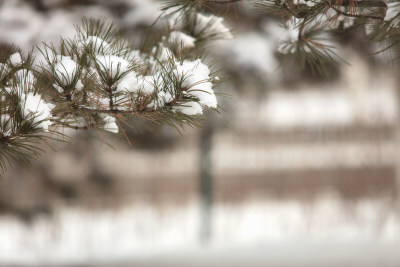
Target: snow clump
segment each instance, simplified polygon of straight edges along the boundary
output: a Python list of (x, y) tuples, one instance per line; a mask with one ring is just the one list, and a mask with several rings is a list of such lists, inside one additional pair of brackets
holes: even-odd
[(107, 72), (111, 78), (115, 79), (118, 76), (128, 71), (130, 64), (127, 60), (121, 57), (113, 55), (97, 55), (96, 58), (96, 62), (102, 71)]
[(103, 53), (108, 50), (110, 49), (110, 45), (104, 40), (96, 36), (88, 36), (85, 40), (81, 41), (78, 46), (78, 49), (83, 49), (86, 47), (91, 46), (91, 47), (95, 52), (99, 53)]
[(20, 53), (17, 52), (13, 54), (10, 57), (10, 63), (14, 66), (16, 66), (22, 63), (22, 59)]
[(57, 78), (59, 86), (70, 86), (73, 82), (74, 81), (78, 71), (78, 67), (77, 63), (68, 56), (57, 55), (56, 58), (56, 62), (57, 62), (54, 67), (54, 74)]
[(387, 7), (386, 15), (385, 16), (384, 21), (391, 21), (392, 26), (397, 26), (400, 22), (400, 3), (396, 2), (388, 2), (390, 3), (386, 3)]
[[(176, 62), (176, 68), (175, 73), (178, 78), (182, 80), (182, 89), (184, 93), (196, 98), (199, 100), (199, 104), (212, 108), (217, 108), (217, 100), (214, 92), (212, 88), (213, 86), (210, 77), (210, 71), (207, 65), (203, 64), (200, 59), (196, 59), (198, 60), (192, 61), (184, 60), (182, 63)], [(195, 105), (189, 102), (191, 104), (185, 103), (186, 107), (177, 108), (177, 110), (189, 115), (202, 114), (202, 110), (200, 109), (198, 105)]]
[(117, 87), (117, 91), (125, 91), (135, 93), (141, 92), (147, 95), (148, 95), (154, 92), (154, 85), (153, 76), (144, 76), (138, 75), (134, 72), (131, 72), (124, 77), (118, 85)]
[(24, 116), (29, 116), (31, 113), (34, 117), (34, 122), (40, 122), (39, 126), (40, 126), (46, 131), (48, 131), (49, 126), (51, 125), (51, 121), (49, 119), (51, 115), (51, 111), (54, 106), (51, 104), (44, 101), (39, 94), (35, 94), (31, 92), (26, 93), (28, 94), (23, 94), (21, 98), (21, 99), (23, 103), (23, 112)]
[(191, 101), (191, 102), (182, 103), (182, 104), (178, 106), (174, 106), (173, 109), (176, 111), (183, 113), (187, 115), (198, 115), (203, 113), (201, 105), (199, 103)]
[(223, 39), (231, 39), (234, 37), (233, 36), (230, 30), (224, 24), (224, 19), (221, 17), (216, 16), (212, 15), (207, 15), (209, 16), (199, 13), (197, 13), (196, 20), (196, 24), (194, 29), (194, 33), (197, 35), (203, 34), (207, 36), (212, 36), (210, 37), (216, 36)]
[(119, 131), (118, 125), (117, 125), (115, 117), (114, 117), (110, 115), (106, 115), (103, 119), (104, 123), (105, 121), (104, 130), (114, 133), (118, 133)]
[(196, 39), (193, 37), (179, 31), (173, 31), (172, 33), (171, 31), (169, 38), (169, 42), (174, 44), (175, 43), (179, 46), (183, 45), (183, 48), (191, 48), (195, 47), (195, 43)]

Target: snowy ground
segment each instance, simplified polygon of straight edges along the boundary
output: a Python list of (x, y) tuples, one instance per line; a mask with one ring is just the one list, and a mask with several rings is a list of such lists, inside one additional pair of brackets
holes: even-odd
[(180, 206), (154, 206), (144, 203), (133, 203), (120, 209), (91, 211), (76, 208), (61, 208), (54, 218), (41, 217), (29, 225), (11, 217), (2, 217), (0, 221), (0, 266), (14, 265), (27, 266), (59, 265), (64, 266), (74, 265), (119, 266), (195, 266), (320, 266), (382, 266), (400, 266), (400, 258), (397, 249), (400, 244), (400, 218), (390, 198), (381, 198), (350, 202), (341, 200), (333, 195), (325, 195), (314, 202), (307, 204), (292, 200), (250, 199), (240, 204), (217, 203), (212, 212), (212, 236), (208, 244), (202, 243), (199, 235), (200, 223), (200, 209), (195, 200)]

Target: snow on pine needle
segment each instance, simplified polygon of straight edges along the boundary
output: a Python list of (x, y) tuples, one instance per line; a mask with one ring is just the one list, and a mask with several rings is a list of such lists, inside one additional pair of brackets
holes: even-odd
[[(19, 51), (10, 56), (8, 63), (8, 67), (5, 63), (3, 69), (4, 73), (2, 76), (2, 92), (1, 107), (6, 107), (1, 109), (1, 114), (4, 123), (4, 117), (8, 118), (7, 128), (4, 132), (0, 130), (0, 132), (7, 133), (8, 138), (18, 133), (18, 128), (16, 128), (14, 132), (10, 127), (10, 125), (16, 125), (21, 123), (25, 120), (37, 125), (35, 127), (43, 130), (43, 131), (48, 132), (51, 118), (51, 111), (54, 105), (45, 101), (39, 93), (35, 91), (35, 87), (37, 80), (32, 71), (23, 66), (24, 62)], [(14, 117), (15, 112), (19, 114), (18, 118)]]
[(173, 44), (175, 43), (178, 45), (183, 47), (184, 48), (191, 48), (195, 47), (195, 43), (196, 39), (193, 37), (189, 35), (179, 31), (172, 31), (169, 36), (169, 42)]
[[(84, 21), (83, 26), (77, 28), (78, 32), (74, 39), (61, 41), (61, 50), (53, 46), (47, 46), (41, 50), (46, 62), (42, 64), (47, 75), (45, 78), (59, 94), (56, 97), (56, 114), (66, 113), (71, 116), (57, 116), (58, 125), (65, 127), (77, 128), (76, 124), (69, 125), (70, 120), (79, 121), (79, 128), (99, 128), (112, 132), (119, 132), (111, 129), (118, 128), (118, 119), (126, 121), (126, 117), (146, 114), (151, 120), (156, 121), (166, 116), (178, 123), (183, 121), (196, 124), (197, 116), (188, 120), (189, 116), (202, 114), (203, 108), (217, 108), (217, 101), (213, 88), (215, 84), (208, 66), (198, 58), (179, 60), (184, 57), (186, 52), (189, 56), (196, 45), (196, 38), (184, 32), (172, 29), (162, 35), (150, 51), (139, 51), (120, 37), (114, 34), (114, 25), (92, 20)], [(193, 110), (187, 107), (179, 108), (187, 102), (194, 102), (199, 105), (193, 105)], [(111, 121), (114, 127), (108, 127)]]
[(389, 2), (385, 5), (387, 5), (387, 8), (386, 13), (384, 19), (385, 22), (390, 22), (390, 25), (396, 27), (399, 25), (400, 21), (400, 3), (398, 2)]
[(200, 35), (204, 38), (208, 38), (227, 39), (231, 39), (234, 37), (233, 36), (229, 28), (225, 25), (223, 16), (221, 17), (213, 15), (208, 15), (200, 13), (196, 13), (196, 24), (194, 30), (195, 34)]
[(310, 66), (312, 71), (324, 72), (325, 62), (337, 63), (341, 61), (341, 59), (337, 52), (336, 45), (329, 31), (332, 27), (330, 24), (317, 22), (307, 24), (305, 20), (295, 18), (287, 21), (285, 26), (281, 27), (275, 26), (266, 27), (268, 31), (270, 31), (274, 39), (278, 40), (276, 48), (279, 53), (286, 59), (294, 61), (297, 66), (303, 69), (306, 65)]
[(82, 130), (96, 129), (115, 134), (123, 132), (122, 124), (130, 126), (131, 118), (136, 116), (154, 123), (165, 123), (178, 128), (187, 125), (199, 127), (204, 109), (218, 109), (218, 103), (214, 88), (219, 81), (216, 77), (217, 72), (207, 62), (200, 51), (206, 53), (205, 44), (209, 41), (219, 38), (233, 38), (230, 30), (226, 27), (222, 18), (209, 14), (204, 14), (196, 8), (185, 8), (181, 11), (179, 7), (177, 14), (160, 19), (166, 24), (165, 31), (150, 31), (143, 46), (136, 46), (123, 38), (112, 22), (94, 19), (83, 19), (81, 25), (76, 26), (76, 35), (68, 39), (61, 38), (58, 44), (43, 44), (35, 48), (40, 54), (35, 60), (29, 53), (25, 56), (17, 49), (11, 47), (7, 57), (1, 56), (0, 63), (0, 167), (2, 171), (16, 159), (15, 163), (29, 164), (31, 158), (37, 157), (42, 151), (40, 144), (63, 134), (65, 129)]

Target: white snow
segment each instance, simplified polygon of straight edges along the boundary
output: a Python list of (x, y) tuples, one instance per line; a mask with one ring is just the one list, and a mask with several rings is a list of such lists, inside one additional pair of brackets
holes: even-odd
[[(318, 29), (321, 31), (312, 36), (312, 40), (308, 41), (302, 40), (302, 42), (299, 42), (299, 26), (301, 23), (301, 19), (293, 19), (292, 21), (288, 21), (286, 27), (280, 27), (275, 24), (271, 23), (265, 23), (264, 29), (272, 35), (272, 39), (277, 40), (277, 52), (284, 54), (291, 54), (296, 53), (297, 49), (301, 49), (308, 53), (312, 52), (310, 46), (315, 50), (319, 50), (323, 54), (328, 54), (333, 58), (337, 59), (337, 55), (338, 51), (334, 50), (335, 44), (329, 34), (324, 27), (328, 27), (324, 23), (323, 25), (316, 23), (318, 22), (308, 24), (303, 30), (303, 34), (304, 33)], [(345, 21), (350, 27), (352, 21)], [(329, 47), (329, 49), (325, 49), (324, 47)]]
[(137, 92), (139, 88), (138, 80), (137, 78), (137, 74), (134, 72), (130, 72), (132, 73), (129, 73), (123, 77), (117, 87), (117, 91), (122, 91)]
[(23, 116), (28, 117), (32, 116), (34, 118), (34, 122), (38, 122), (41, 121), (39, 125), (41, 127), (46, 131), (48, 131), (48, 128), (51, 123), (48, 118), (51, 116), (51, 111), (54, 106), (53, 104), (47, 103), (43, 100), (39, 94), (34, 94), (33, 92), (36, 79), (32, 72), (26, 69), (20, 69), (15, 74), (17, 81), (16, 85), (12, 87), (8, 87), (4, 88), (8, 93), (14, 93), (21, 97), (20, 98), (22, 103), (21, 107), (22, 109)]
[(0, 131), (3, 136), (9, 136), (11, 134), (11, 130), (10, 125), (11, 124), (10, 119), (10, 115), (8, 114), (1, 114), (0, 117), (0, 123), (1, 129)]
[(147, 108), (152, 108), (157, 109), (157, 108), (165, 106), (165, 104), (172, 102), (174, 99), (174, 97), (170, 92), (162, 90), (157, 92), (156, 98), (151, 101), (147, 106)]
[(293, 0), (293, 3), (296, 5), (302, 4), (311, 7), (315, 6), (315, 4), (319, 1), (317, 0)]
[(33, 94), (32, 92), (28, 92), (27, 94), (22, 96), (23, 106), (23, 110), (24, 116), (29, 116), (27, 115), (32, 114), (34, 117), (34, 122), (37, 122), (41, 121), (40, 126), (46, 131), (48, 131), (48, 128), (51, 123), (49, 119), (51, 115), (51, 111), (53, 107), (53, 105), (45, 102), (44, 101), (39, 94)]
[(22, 59), (20, 53), (18, 52), (15, 53), (10, 56), (10, 63), (14, 66), (16, 66), (22, 63)]
[(210, 71), (207, 65), (203, 64), (200, 59), (198, 59), (194, 61), (185, 60), (182, 63), (176, 62), (176, 73), (179, 78), (184, 79), (182, 83), (182, 87), (187, 89), (187, 93), (198, 98), (200, 104), (204, 105), (211, 108), (217, 108), (217, 101), (216, 97), (212, 88), (213, 85), (210, 81)]
[(162, 91), (158, 92), (159, 107), (160, 106), (166, 105), (165, 104), (170, 102), (173, 101), (174, 97), (173, 96), (170, 92), (166, 91)]
[(138, 76), (138, 82), (140, 86), (140, 90), (142, 93), (149, 94), (153, 93), (155, 89), (154, 78), (153, 76)]
[(104, 40), (99, 37), (95, 36), (88, 36), (85, 40), (81, 41), (81, 42), (78, 46), (79, 49), (83, 49), (84, 47), (91, 46), (93, 50), (97, 53), (103, 53), (109, 49), (110, 47), (110, 45)]
[(101, 97), (95, 96), (95, 100), (96, 98), (98, 105), (99, 103), (101, 107), (109, 108), (110, 103), (110, 99), (107, 97)]
[(71, 85), (78, 71), (78, 67), (77, 63), (68, 56), (63, 56), (59, 55), (55, 58), (57, 58), (57, 62), (54, 67), (54, 75), (58, 78), (60, 83), (61, 83), (60, 86), (67, 86)]
[(121, 82), (119, 83), (117, 87), (117, 91), (126, 91), (134, 93), (138, 93), (139, 91), (145, 94), (150, 94), (154, 92), (154, 85), (153, 76), (143, 76), (139, 75), (139, 77), (136, 73), (132, 72), (126, 75), (126, 76), (122, 78)]
[[(399, 266), (400, 260), (398, 252), (400, 228), (400, 221), (395, 209), (388, 198), (366, 199), (355, 201), (345, 201), (334, 196), (324, 195), (306, 203), (296, 200), (250, 199), (237, 203), (215, 203), (212, 210), (211, 239), (206, 247), (200, 242), (199, 233), (201, 219), (201, 204), (193, 200), (174, 206), (166, 204), (158, 206), (149, 202), (133, 202), (117, 209), (104, 209), (90, 210), (81, 208), (63, 207), (57, 210), (53, 217), (41, 216), (28, 225), (11, 216), (2, 216), (0, 222), (0, 252), (1, 250), (0, 264), (6, 266), (52, 266), (88, 265), (107, 266), (122, 262), (132, 266), (201, 266), (227, 266)], [(206, 250), (194, 257), (193, 252), (201, 248)], [(181, 259), (180, 265), (173, 259)], [(147, 260), (154, 264), (146, 264)]]
[(233, 38), (233, 36), (229, 28), (227, 28), (224, 24), (224, 18), (212, 15), (206, 15), (199, 13), (197, 13), (196, 18), (196, 24), (194, 30), (195, 34), (198, 35), (202, 35), (221, 38), (224, 39), (229, 39)]
[(195, 42), (197, 40), (193, 37), (182, 32), (178, 31), (174, 31), (170, 33), (169, 40), (170, 43), (176, 44), (180, 47), (181, 46), (183, 46), (183, 48), (191, 48), (195, 47)]
[[(299, 23), (297, 19), (292, 20), (294, 21), (289, 21), (287, 25), (287, 27), (281, 27), (281, 29), (279, 35), (279, 44), (277, 48), (277, 51), (283, 54), (294, 53), (296, 50), (296, 45), (295, 45), (298, 41), (299, 32), (298, 23)], [(276, 31), (277, 33), (280, 31)]]
[(397, 17), (396, 21), (393, 23), (397, 25), (399, 21), (400, 5), (398, 2), (389, 2), (385, 4), (387, 5), (387, 7), (386, 14), (384, 20), (387, 21), (393, 20), (393, 19)]
[[(167, 47), (166, 47), (161, 43), (159, 43), (158, 46), (154, 46), (152, 50), (152, 52), (157, 59), (157, 60), (161, 62), (165, 62), (171, 59), (174, 59), (175, 57), (173, 52)], [(159, 62), (155, 61), (154, 60), (153, 64), (157, 64)]]
[(108, 115), (103, 118), (103, 119), (105, 123), (104, 128), (107, 131), (114, 133), (118, 133), (119, 129), (117, 124), (116, 121), (115, 117), (111, 116), (112, 115)]
[(22, 93), (33, 90), (34, 89), (33, 87), (36, 82), (36, 79), (32, 72), (27, 70), (28, 69), (20, 69), (15, 73), (15, 77), (16, 77), (18, 81), (16, 85), (16, 89)]
[(111, 76), (109, 77), (115, 78), (128, 71), (128, 70), (130, 63), (125, 59), (121, 57), (113, 55), (97, 55), (96, 58), (96, 63), (99, 65), (100, 69), (106, 72)]
[(191, 101), (192, 102), (187, 102), (183, 103), (178, 106), (174, 106), (173, 109), (187, 115), (196, 115), (201, 114), (203, 113), (201, 105), (199, 103)]
[(127, 52), (125, 56), (127, 60), (132, 61), (136, 61), (141, 60), (141, 54), (140, 50), (133, 50), (128, 52)]

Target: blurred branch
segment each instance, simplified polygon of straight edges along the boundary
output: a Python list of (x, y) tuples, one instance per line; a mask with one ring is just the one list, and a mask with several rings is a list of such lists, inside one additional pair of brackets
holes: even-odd
[(360, 18), (371, 19), (375, 19), (383, 21), (384, 19), (384, 17), (371, 15), (367, 15), (355, 14), (345, 12), (341, 10), (333, 5), (328, 1), (325, 3), (328, 3), (329, 7), (336, 11), (338, 14), (349, 17)]
[(219, 4), (226, 4), (240, 2), (243, 0), (219, 0), (221, 1), (217, 0), (199, 0), (206, 3)]

